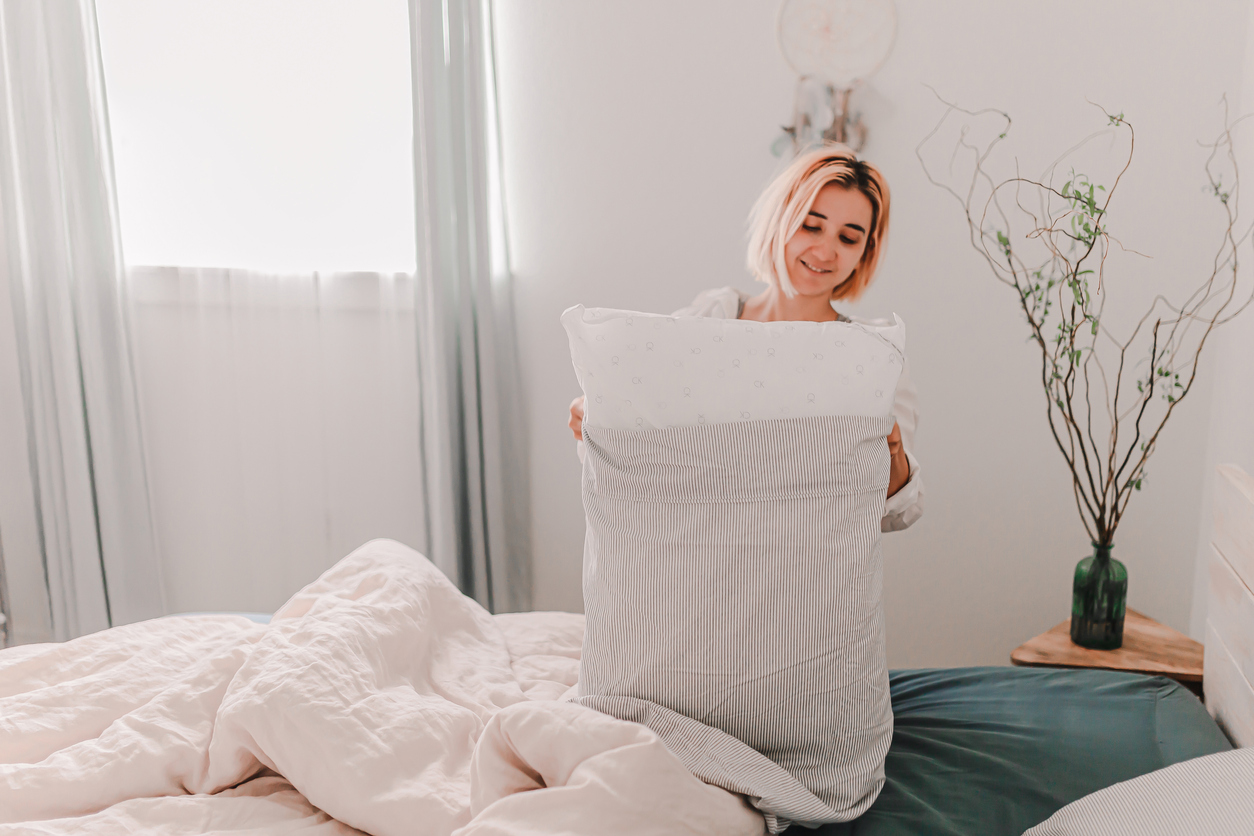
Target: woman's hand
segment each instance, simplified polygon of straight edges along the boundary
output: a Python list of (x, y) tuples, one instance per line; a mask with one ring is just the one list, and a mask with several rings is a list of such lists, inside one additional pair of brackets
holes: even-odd
[(585, 397), (581, 395), (573, 400), (570, 405), (570, 418), (568, 425), (572, 431), (576, 440), (582, 440), (582, 423), (585, 412)]
[[(890, 480), (886, 497), (891, 497), (901, 489), (909, 480), (909, 464), (903, 446), (899, 425), (895, 423), (891, 432), (887, 437), (887, 441), (891, 459)], [(582, 403), (580, 403), (581, 415), (582, 413)], [(574, 404), (572, 404), (572, 414), (574, 409)]]

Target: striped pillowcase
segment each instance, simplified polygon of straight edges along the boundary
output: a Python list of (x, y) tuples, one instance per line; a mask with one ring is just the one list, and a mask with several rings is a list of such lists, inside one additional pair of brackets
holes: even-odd
[(586, 624), (578, 698), (583, 705), (651, 727), (700, 779), (748, 797), (776, 834), (793, 822), (811, 825), (854, 819), (871, 805), (884, 783), (883, 763), (893, 733), (881, 603), (882, 569), (880, 523), (890, 471), (885, 438), (894, 424), (891, 416), (829, 415), (632, 431), (584, 425), (583, 495), (587, 519), (584, 570)]
[(1117, 784), (1073, 802), (1039, 825), (1027, 831), (1023, 836), (1248, 836), (1254, 832), (1254, 749), (1241, 749), (1209, 755), (1184, 762)]

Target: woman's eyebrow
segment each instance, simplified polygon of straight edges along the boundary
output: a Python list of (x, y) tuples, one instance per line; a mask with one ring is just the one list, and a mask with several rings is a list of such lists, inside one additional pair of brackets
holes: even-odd
[[(859, 226), (859, 224), (853, 223), (846, 223), (845, 226), (867, 235), (867, 231)], [(816, 212), (811, 208), (809, 214), (813, 214), (814, 217), (818, 218), (828, 219), (828, 216), (820, 212)]]

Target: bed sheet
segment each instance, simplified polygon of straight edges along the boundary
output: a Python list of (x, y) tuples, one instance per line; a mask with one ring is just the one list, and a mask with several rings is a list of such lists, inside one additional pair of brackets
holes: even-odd
[(0, 650), (0, 836), (101, 836), (125, 832), (156, 836), (351, 836), (364, 832), (376, 836), (549, 836), (676, 836), (693, 833), (759, 836), (764, 822), (742, 797), (699, 782), (651, 731), (564, 700), (576, 681), (584, 618), (568, 613), (489, 614), (458, 591), (430, 561), (400, 543), (374, 540), (340, 561), (276, 612), (267, 628), (235, 614), (161, 618), (101, 631), (65, 643), (28, 645)]
[[(1167, 678), (1093, 670), (982, 667), (895, 671), (890, 677), (896, 729), (886, 763), (887, 785), (869, 812), (854, 822), (821, 828), (817, 833), (832, 836), (1000, 836), (1017, 836), (1077, 799), (1111, 785), (1180, 762), (1232, 748), (1200, 702), (1190, 691)], [(252, 613), (235, 613), (265, 624), (270, 616)], [(792, 828), (797, 836), (815, 831)]]
[(1198, 699), (1180, 684), (1165, 678), (1105, 671), (991, 667), (902, 671), (890, 674), (895, 728), (887, 759), (885, 788), (871, 809), (857, 820), (812, 831), (790, 830), (796, 836), (808, 833), (843, 836), (1018, 836), (1072, 801), (1116, 783), (1180, 762), (1232, 748)]
[(169, 617), (202, 616), (238, 616), (246, 618), (255, 623), (265, 625), (269, 624), (272, 618), (272, 614), (264, 613), (236, 611), (199, 611), (195, 612), (182, 612), (173, 614)]
[[(982, 667), (895, 671), (890, 678), (896, 729), (886, 763), (887, 785), (870, 811), (854, 822), (823, 827), (817, 833), (832, 836), (1000, 836), (1017, 836), (1077, 799), (1111, 785), (1180, 762), (1232, 748), (1194, 694), (1170, 679), (1105, 671)], [(263, 624), (270, 619), (265, 614), (237, 613)], [(797, 836), (815, 831), (792, 828)]]

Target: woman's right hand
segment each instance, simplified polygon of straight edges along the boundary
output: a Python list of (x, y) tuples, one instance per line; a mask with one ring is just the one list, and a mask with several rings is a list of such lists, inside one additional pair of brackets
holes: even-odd
[(572, 431), (576, 440), (582, 440), (582, 423), (585, 411), (585, 397), (581, 395), (573, 400), (570, 405), (570, 418), (568, 425)]

